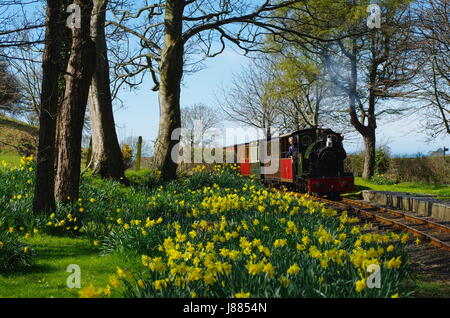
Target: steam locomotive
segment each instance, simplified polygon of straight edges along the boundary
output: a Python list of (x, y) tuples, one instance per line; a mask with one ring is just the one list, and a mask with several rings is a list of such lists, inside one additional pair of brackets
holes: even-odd
[[(273, 186), (278, 186), (282, 185), (294, 191), (320, 196), (326, 196), (331, 199), (339, 199), (342, 193), (352, 192), (354, 188), (354, 179), (353, 174), (344, 171), (344, 161), (346, 154), (342, 143), (343, 137), (330, 129), (307, 129), (276, 137), (267, 140), (263, 139), (224, 148), (226, 154), (235, 156), (240, 166), (241, 175), (248, 176), (253, 175), (261, 180), (266, 184)], [(294, 137), (294, 144), (298, 150), (298, 159), (286, 158), (289, 147), (289, 137)]]

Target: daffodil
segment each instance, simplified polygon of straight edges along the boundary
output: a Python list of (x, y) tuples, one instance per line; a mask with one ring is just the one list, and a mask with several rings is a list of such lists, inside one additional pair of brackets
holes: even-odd
[(105, 297), (106, 296), (108, 296), (108, 298), (111, 294), (111, 289), (110, 285), (107, 285), (104, 290)]
[(293, 263), (295, 264), (291, 265), (287, 271), (288, 274), (291, 275), (296, 275), (300, 270), (300, 268), (297, 263)]
[(95, 288), (91, 283), (89, 286), (84, 288), (79, 291), (79, 294), (80, 298), (99, 298), (103, 293), (103, 289), (101, 288)]
[(117, 275), (120, 277), (126, 277), (125, 271), (119, 267), (117, 267)]
[(287, 277), (283, 276), (280, 278), (280, 282), (283, 287), (287, 287), (290, 283), (290, 281)]
[(120, 283), (120, 280), (114, 275), (110, 276), (110, 277), (109, 281), (112, 286), (116, 288), (119, 287)]
[(358, 280), (355, 284), (355, 290), (358, 292), (360, 292), (366, 288), (366, 283), (365, 279), (360, 279), (362, 280)]
[(153, 284), (154, 288), (157, 290), (162, 290), (162, 289), (167, 287), (167, 281), (165, 280), (156, 280)]
[(386, 265), (388, 269), (397, 269), (401, 266), (402, 262), (400, 258), (401, 258), (399, 255), (398, 257), (394, 257), (390, 259), (390, 260), (386, 262)]
[(265, 264), (263, 268), (263, 272), (265, 272), (267, 276), (267, 277), (272, 278), (275, 276), (275, 270), (274, 266), (270, 263), (266, 263), (268, 264)]
[(279, 239), (275, 240), (274, 244), (273, 242), (274, 247), (282, 247), (286, 246), (287, 242), (287, 240), (285, 239)]
[(248, 291), (248, 293), (242, 292), (238, 293), (236, 293), (235, 296), (235, 298), (250, 298), (250, 294), (251, 295)]

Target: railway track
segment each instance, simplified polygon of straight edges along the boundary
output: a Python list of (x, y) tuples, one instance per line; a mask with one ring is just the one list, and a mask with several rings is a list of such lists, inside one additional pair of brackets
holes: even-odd
[[(446, 251), (450, 251), (450, 227), (443, 224), (437, 223), (425, 218), (412, 215), (408, 213), (376, 206), (364, 202), (346, 199), (342, 199), (342, 201), (333, 201), (325, 199), (325, 198), (308, 196), (310, 199), (324, 203), (328, 205), (335, 206), (348, 210), (351, 210), (365, 217), (376, 221), (385, 225), (399, 229), (411, 233), (418, 238)], [(297, 193), (295, 195), (304, 196), (303, 194)]]

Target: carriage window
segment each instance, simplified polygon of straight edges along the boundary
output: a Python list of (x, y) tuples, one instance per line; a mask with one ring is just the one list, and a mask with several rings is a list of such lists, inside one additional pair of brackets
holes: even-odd
[(282, 139), (281, 137), (279, 141), (280, 145), (280, 156), (281, 158), (285, 158), (287, 151), (288, 153), (289, 146), (289, 142), (288, 137), (283, 137)]

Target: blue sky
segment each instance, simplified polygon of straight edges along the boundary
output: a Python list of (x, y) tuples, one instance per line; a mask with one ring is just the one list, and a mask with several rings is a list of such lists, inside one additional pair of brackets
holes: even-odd
[[(216, 101), (214, 92), (220, 91), (221, 85), (226, 86), (231, 81), (233, 72), (237, 73), (249, 60), (227, 47), (224, 53), (205, 62), (205, 69), (193, 74), (185, 76), (182, 89), (181, 106), (185, 107), (200, 102), (209, 105), (214, 105)], [(144, 140), (149, 141), (155, 140), (158, 132), (159, 109), (157, 93), (151, 91), (152, 84), (148, 78), (140, 88), (131, 92), (122, 90), (120, 97), (124, 102), (125, 108), (116, 110), (115, 115), (119, 138), (121, 141), (129, 136), (143, 136)], [(424, 119), (416, 116), (392, 122), (378, 122), (377, 140), (378, 144), (387, 144), (390, 148), (393, 155), (413, 155), (419, 153), (425, 154), (444, 146), (450, 148), (450, 136), (444, 136), (431, 142), (427, 141), (425, 134), (421, 130), (419, 122)], [(363, 149), (362, 139), (358, 137), (350, 143), (346, 138), (345, 145), (347, 152), (359, 151)], [(33, 4), (31, 8), (41, 10), (43, 3)], [(233, 124), (224, 122), (225, 127)]]
[[(222, 85), (226, 85), (231, 81), (233, 72), (238, 72), (248, 62), (247, 58), (242, 56), (228, 48), (221, 56), (205, 61), (205, 69), (193, 74), (185, 76), (182, 89), (181, 106), (188, 106), (199, 102), (214, 106), (216, 100), (214, 92), (219, 92)], [(125, 108), (116, 111), (115, 115), (120, 139), (130, 136), (141, 136), (148, 141), (156, 139), (158, 130), (159, 110), (157, 93), (150, 91), (151, 84), (148, 79), (138, 90), (122, 92), (121, 97), (124, 102)], [(444, 136), (429, 143), (420, 128), (420, 118), (410, 117), (401, 120), (378, 122), (377, 143), (389, 146), (392, 154), (397, 156), (412, 155), (419, 153), (425, 154), (444, 146), (450, 147), (450, 137)], [(348, 153), (363, 150), (362, 139), (356, 137), (355, 141), (345, 142), (345, 147)], [(232, 125), (230, 122), (223, 125)]]

